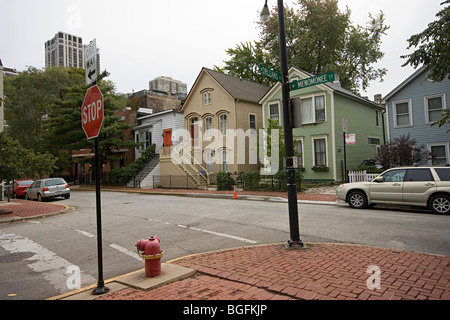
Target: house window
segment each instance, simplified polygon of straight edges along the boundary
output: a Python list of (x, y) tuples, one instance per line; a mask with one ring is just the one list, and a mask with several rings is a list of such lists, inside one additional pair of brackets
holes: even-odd
[(274, 120), (279, 121), (279, 107), (278, 103), (274, 104), (270, 104), (269, 107), (269, 117)]
[(314, 98), (315, 100), (315, 117), (316, 115), (315, 121), (318, 122), (324, 122), (325, 120), (325, 97), (323, 96), (318, 96)]
[(207, 168), (207, 170), (209, 173), (214, 172), (214, 158), (212, 152), (213, 151), (207, 150), (209, 151), (205, 151), (205, 161)]
[(251, 131), (249, 132), (253, 135), (257, 134), (256, 133), (256, 115), (252, 114), (249, 114), (249, 127)]
[(322, 94), (321, 96), (312, 97), (301, 99), (301, 112), (302, 124), (314, 123), (319, 122), (325, 122), (325, 98)]
[(326, 138), (313, 138), (314, 154), (314, 166), (318, 167), (319, 166), (327, 166), (327, 161), (326, 142)]
[(413, 125), (412, 120), (412, 116), (411, 105), (410, 101), (400, 101), (398, 102), (394, 102), (394, 127), (408, 127)]
[(203, 101), (204, 105), (207, 105), (212, 104), (212, 92), (210, 91), (206, 91), (208, 92), (203, 93)]
[(207, 117), (206, 119), (205, 117), (205, 137), (207, 138), (211, 138), (212, 136), (212, 119), (211, 117)]
[(223, 150), (222, 153), (222, 170), (225, 172), (229, 172), (229, 156), (227, 150)]
[(227, 128), (228, 130), (227, 121), (227, 115), (225, 114), (221, 114), (219, 118), (220, 124), (220, 130), (223, 136), (226, 136), (227, 134)]
[(433, 96), (425, 97), (425, 105), (426, 119), (426, 123), (433, 123), (440, 120), (445, 107), (444, 96), (445, 95), (437, 95)]
[(368, 137), (368, 144), (371, 145), (381, 145), (381, 141), (380, 138), (376, 138)]
[(429, 150), (431, 154), (431, 165), (436, 166), (443, 166), (449, 163), (447, 156), (446, 144), (436, 145), (438, 144), (429, 146)]

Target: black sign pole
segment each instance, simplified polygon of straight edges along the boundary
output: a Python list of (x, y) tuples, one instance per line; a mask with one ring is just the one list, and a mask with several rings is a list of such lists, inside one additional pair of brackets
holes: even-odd
[[(101, 203), (100, 180), (100, 164), (99, 141), (99, 135), (95, 139), (95, 169), (96, 191), (96, 206), (97, 228), (97, 239), (98, 261), (98, 278), (99, 276), (97, 287), (93, 290), (92, 294), (96, 295), (100, 295), (109, 292), (109, 288), (105, 286), (103, 276), (103, 261), (102, 244), (101, 209)], [(96, 81), (94, 81), (93, 85), (96, 86)]]

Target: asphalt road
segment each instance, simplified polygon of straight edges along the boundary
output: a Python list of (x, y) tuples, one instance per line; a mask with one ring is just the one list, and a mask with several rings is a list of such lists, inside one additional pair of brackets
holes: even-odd
[[(163, 262), (190, 254), (243, 246), (286, 242), (289, 238), (288, 211), (286, 202), (251, 201), (223, 199), (209, 199), (108, 192), (102, 192), (103, 272), (104, 280), (143, 268), (144, 264), (137, 255), (135, 245), (138, 240), (154, 235), (160, 237), (164, 253)], [(76, 207), (73, 211), (62, 215), (10, 225), (6, 224), (0, 225), (0, 300), (43, 299), (96, 283), (98, 279), (97, 230), (95, 192), (72, 192), (71, 199), (55, 201)], [(338, 242), (359, 244), (450, 256), (450, 216), (433, 215), (425, 211), (379, 210), (353, 210), (346, 206), (299, 204), (301, 240), (305, 242)]]

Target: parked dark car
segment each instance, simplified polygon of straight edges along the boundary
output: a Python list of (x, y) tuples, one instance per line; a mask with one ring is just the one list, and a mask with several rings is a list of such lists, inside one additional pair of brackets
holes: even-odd
[(65, 180), (61, 178), (51, 178), (47, 179), (43, 179), (35, 181), (25, 192), (25, 198), (29, 200), (34, 200), (43, 201), (44, 199), (48, 199), (58, 197), (63, 197), (66, 199), (70, 198), (70, 190), (69, 186)]

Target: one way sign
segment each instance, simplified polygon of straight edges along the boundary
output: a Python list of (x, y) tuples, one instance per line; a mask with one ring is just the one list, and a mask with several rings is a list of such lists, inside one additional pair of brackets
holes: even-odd
[(97, 54), (96, 39), (90, 42), (90, 43), (85, 49), (85, 69), (86, 85), (90, 85), (91, 84), (95, 81), (97, 81), (98, 74), (97, 65)]

